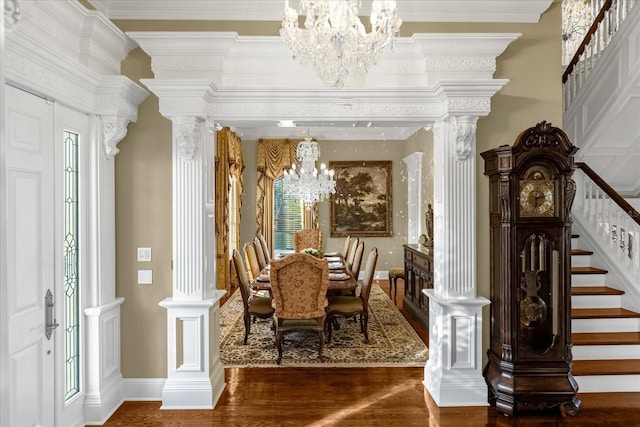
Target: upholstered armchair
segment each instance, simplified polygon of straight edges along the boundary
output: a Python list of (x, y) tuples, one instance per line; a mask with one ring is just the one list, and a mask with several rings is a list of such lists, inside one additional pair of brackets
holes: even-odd
[(360, 294), (356, 296), (332, 296), (328, 298), (327, 317), (326, 321), (328, 330), (327, 342), (331, 342), (333, 324), (336, 317), (352, 317), (358, 315), (360, 319), (360, 326), (365, 338), (365, 343), (369, 344), (368, 327), (368, 303), (376, 267), (378, 256), (377, 248), (372, 248), (368, 255), (361, 287)]
[(244, 311), (243, 316), (245, 329), (244, 344), (246, 346), (251, 327), (251, 318), (268, 319), (273, 318), (274, 311), (271, 298), (257, 297), (252, 297), (249, 282), (242, 258), (238, 250), (234, 249), (232, 254), (232, 258), (238, 278), (240, 290), (242, 296)]
[(328, 274), (328, 263), (326, 259), (319, 259), (305, 253), (295, 253), (280, 259), (274, 259), (271, 264), (270, 277), (276, 323), (276, 341), (278, 354), (277, 363), (280, 364), (282, 357), (282, 346), (285, 334), (296, 331), (308, 331), (316, 333), (319, 338), (319, 359), (323, 360), (322, 351), (325, 339), (324, 332), (325, 308), (327, 304), (326, 293), (329, 285)]
[(294, 248), (295, 252), (299, 252), (306, 248), (313, 248), (319, 251), (321, 250), (322, 242), (322, 234), (321, 230), (305, 228), (294, 233)]

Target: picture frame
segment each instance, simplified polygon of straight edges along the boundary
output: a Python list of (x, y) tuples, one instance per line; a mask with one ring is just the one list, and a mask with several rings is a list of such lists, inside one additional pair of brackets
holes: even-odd
[(329, 161), (329, 168), (335, 171), (334, 178), (336, 182), (336, 192), (330, 196), (330, 237), (392, 237), (392, 225), (393, 212), (392, 197), (392, 161)]

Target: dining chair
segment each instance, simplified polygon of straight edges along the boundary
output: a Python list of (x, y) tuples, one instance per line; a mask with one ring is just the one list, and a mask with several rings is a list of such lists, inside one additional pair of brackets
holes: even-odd
[(368, 318), (369, 298), (378, 257), (378, 253), (377, 248), (373, 247), (369, 253), (366, 264), (363, 279), (360, 285), (360, 294), (356, 296), (332, 296), (328, 298), (326, 325), (328, 331), (327, 342), (331, 342), (333, 325), (335, 317), (352, 317), (358, 315), (360, 319), (360, 326), (361, 330), (364, 334), (366, 344), (369, 344), (368, 327)]
[(271, 258), (271, 253), (270, 249), (267, 244), (266, 240), (263, 234), (259, 233), (257, 237), (261, 244), (263, 249), (263, 251), (265, 258), (267, 264), (270, 264)]
[(238, 278), (240, 291), (242, 296), (243, 306), (243, 317), (245, 329), (244, 345), (247, 344), (251, 326), (251, 317), (255, 323), (255, 318), (266, 319), (272, 319), (275, 311), (272, 306), (272, 298), (252, 296), (248, 278), (241, 255), (237, 249), (234, 249), (232, 255), (233, 262)]
[(316, 333), (319, 338), (319, 359), (323, 361), (322, 351), (325, 339), (324, 331), (325, 315), (325, 309), (327, 305), (327, 299), (326, 295), (329, 284), (328, 273), (328, 263), (326, 259), (320, 259), (306, 253), (296, 253), (280, 259), (274, 259), (271, 264), (270, 277), (276, 328), (277, 364), (280, 364), (282, 357), (282, 346), (285, 334), (297, 331), (310, 332)]
[(345, 259), (346, 260), (348, 256), (349, 251), (350, 247), (351, 237), (350, 235), (345, 238), (343, 248), (341, 254), (344, 260)]
[(256, 252), (255, 247), (252, 242), (248, 242), (243, 245), (243, 249), (246, 263), (247, 270), (249, 273), (249, 280), (252, 281), (256, 279), (259, 275), (261, 270), (258, 261)]
[(350, 269), (351, 273), (356, 281), (358, 280), (361, 265), (364, 251), (364, 245), (365, 247), (364, 241), (360, 241), (356, 249)]
[(264, 269), (268, 264), (266, 261), (266, 259), (262, 245), (257, 237), (255, 237), (253, 243), (256, 254), (257, 259), (260, 270)]
[(355, 238), (351, 239), (351, 246), (348, 252), (348, 256), (345, 259), (346, 266), (351, 270), (354, 260), (357, 247), (359, 243), (359, 238)]
[(306, 228), (296, 231), (294, 234), (294, 248), (295, 252), (299, 252), (306, 248), (313, 248), (319, 251), (321, 250), (322, 242), (322, 231), (315, 229)]

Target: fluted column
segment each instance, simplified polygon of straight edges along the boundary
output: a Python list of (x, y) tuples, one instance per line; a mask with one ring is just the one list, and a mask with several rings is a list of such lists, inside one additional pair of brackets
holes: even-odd
[(420, 235), (421, 227), (422, 190), (422, 162), (423, 152), (415, 152), (404, 158), (403, 161), (406, 165), (407, 169), (408, 193), (408, 213), (407, 218), (408, 222), (407, 243), (412, 244), (417, 243)]
[(474, 406), (487, 404), (487, 388), (481, 373), (482, 347), (482, 307), (490, 302), (485, 297), (477, 297), (476, 270), (476, 158), (475, 145), (477, 116), (451, 117), (434, 125), (434, 289), (422, 291), (429, 297), (429, 359), (426, 365), (424, 384), (439, 406)]
[(173, 126), (173, 296), (159, 303), (167, 309), (167, 352), (168, 372), (163, 391), (163, 409), (201, 409), (214, 407), (224, 388), (224, 371), (219, 355), (219, 299), (224, 293), (215, 288), (214, 208), (214, 165), (215, 133), (201, 117), (183, 116), (171, 118)]
[(86, 170), (89, 177), (85, 185), (89, 186), (87, 207), (88, 231), (87, 245), (85, 249), (91, 286), (84, 287), (86, 302), (85, 314), (86, 370), (84, 411), (86, 423), (104, 423), (121, 403), (124, 397), (124, 386), (121, 371), (120, 332), (120, 308), (125, 299), (116, 296), (115, 165), (115, 157), (118, 152), (117, 145), (126, 135), (128, 124), (137, 120), (137, 106), (148, 96), (148, 92), (133, 82), (121, 76), (104, 76), (96, 89), (96, 113), (90, 118), (91, 138), (86, 139), (89, 165)]

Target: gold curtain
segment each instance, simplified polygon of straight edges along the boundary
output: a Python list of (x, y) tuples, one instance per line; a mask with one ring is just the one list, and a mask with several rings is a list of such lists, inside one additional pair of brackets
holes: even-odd
[(299, 141), (294, 141), (286, 139), (260, 139), (258, 145), (257, 173), (256, 218), (257, 227), (256, 234), (260, 233), (264, 236), (269, 248), (273, 248), (273, 182), (283, 176), (284, 170), (290, 168), (293, 163), (296, 159), (296, 148)]
[[(217, 151), (215, 159), (215, 232), (216, 244), (217, 288), (222, 289), (227, 289), (233, 284), (237, 285), (237, 279), (235, 275), (230, 273), (231, 269), (229, 249), (229, 228), (230, 214), (239, 216), (241, 207), (240, 196), (242, 192), (242, 173), (244, 167), (240, 138), (227, 127), (217, 131)], [(231, 192), (231, 197), (237, 198), (232, 205), (236, 207), (236, 212), (230, 213), (229, 208), (230, 202), (229, 198), (231, 185), (230, 180), (231, 175), (238, 177), (238, 191)], [(240, 241), (236, 241), (232, 246), (237, 248)], [(235, 235), (233, 239), (240, 240)]]

